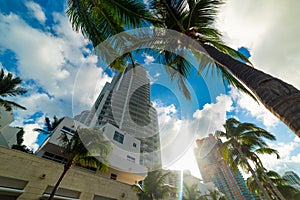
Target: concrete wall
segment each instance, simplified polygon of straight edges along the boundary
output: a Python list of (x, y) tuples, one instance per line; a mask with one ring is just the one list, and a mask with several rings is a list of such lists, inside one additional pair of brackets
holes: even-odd
[[(18, 199), (23, 200), (39, 200), (49, 185), (54, 186), (63, 170), (63, 165), (52, 161), (19, 151), (9, 149), (4, 147), (0, 147), (0, 177), (6, 177), (28, 181), (24, 189), (24, 193), (20, 195)], [(93, 200), (95, 195), (102, 196), (113, 199), (122, 200), (137, 200), (136, 193), (132, 190), (130, 185), (106, 178), (93, 172), (87, 170), (76, 168), (71, 168), (67, 173), (61, 184), (61, 188), (80, 192), (80, 194), (77, 198), (85, 200)], [(44, 178), (40, 177), (45, 174)]]

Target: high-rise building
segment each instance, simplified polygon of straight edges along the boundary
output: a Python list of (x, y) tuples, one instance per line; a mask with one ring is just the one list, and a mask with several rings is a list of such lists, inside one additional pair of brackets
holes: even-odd
[(0, 144), (1, 146), (12, 147), (12, 145), (17, 144), (17, 133), (22, 129), (15, 127), (8, 126), (14, 121), (14, 118), (13, 111), (7, 111), (5, 107), (4, 106), (0, 106)]
[(128, 134), (141, 141), (141, 147), (140, 164), (144, 165), (150, 170), (161, 167), (160, 143), (158, 125), (157, 113), (150, 101), (150, 82), (146, 70), (143, 66), (137, 66), (134, 68), (128, 64), (125, 71), (115, 76), (111, 83), (106, 83), (99, 95), (90, 111), (86, 111), (75, 117), (81, 122), (85, 124), (89, 127), (101, 127), (105, 124), (108, 123), (118, 128)]
[(300, 180), (299, 176), (294, 172), (292, 171), (286, 171), (282, 177), (283, 178), (288, 180), (288, 184), (296, 189), (300, 191)]
[(212, 134), (205, 138), (196, 141), (197, 145), (195, 152), (195, 154), (198, 164), (202, 178), (205, 183), (209, 182), (213, 182), (216, 187), (228, 198), (234, 200), (250, 200), (255, 199), (253, 195), (252, 196), (246, 186), (245, 180), (239, 170), (235, 174), (232, 170), (225, 162), (220, 154), (217, 149), (221, 142), (217, 142), (215, 138)]

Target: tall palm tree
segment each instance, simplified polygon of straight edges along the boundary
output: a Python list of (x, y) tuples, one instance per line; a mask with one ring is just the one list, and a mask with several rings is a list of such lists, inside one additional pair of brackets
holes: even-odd
[[(254, 152), (249, 152), (247, 156), (256, 166), (256, 173), (257, 175), (259, 171), (259, 176), (257, 177), (263, 176), (266, 181), (270, 187), (271, 188), (270, 193), (271, 191), (272, 195), (281, 200), (285, 200), (285, 198), (282, 194), (282, 193), (279, 189), (273, 182), (270, 178), (270, 177), (266, 171), (266, 170), (263, 165), (261, 160), (258, 156), (258, 154), (275, 154), (277, 157), (278, 160), (280, 157), (278, 153), (278, 151), (268, 147), (264, 147), (254, 150)], [(248, 150), (250, 149), (252, 148), (248, 148)], [(269, 173), (272, 174), (270, 171)]]
[[(89, 130), (91, 129), (78, 129), (72, 137), (71, 137), (64, 133), (61, 134), (60, 140), (64, 149), (64, 153), (68, 160), (66, 164), (64, 165), (64, 169), (53, 189), (48, 199), (48, 200), (52, 200), (61, 182), (68, 171), (74, 164), (78, 164), (84, 167), (94, 167), (102, 171), (108, 171), (108, 166), (106, 160), (108, 156), (112, 149), (111, 143), (104, 138), (103, 133), (99, 130), (95, 129)], [(83, 138), (84, 142), (81, 142)]]
[[(11, 73), (5, 74), (4, 70), (2, 69), (1, 68), (0, 77), (0, 96), (2, 97), (13, 96), (22, 95), (26, 93), (26, 91), (24, 88), (20, 87), (19, 86), (22, 80), (18, 77), (13, 77), (13, 74)], [(26, 110), (26, 108), (12, 101), (2, 99), (1, 97), (0, 100), (0, 105), (4, 106), (8, 112), (12, 110), (12, 107), (20, 108), (21, 109)]]
[(168, 185), (166, 185), (166, 178), (169, 174), (169, 172), (165, 173), (161, 170), (157, 170), (149, 172), (148, 171), (148, 176), (144, 179), (143, 183), (143, 187), (140, 187), (140, 185), (132, 185), (133, 189), (137, 192), (138, 198), (141, 200), (158, 200), (162, 199), (172, 193), (176, 191), (176, 189)]
[(64, 118), (59, 118), (59, 119), (54, 115), (52, 123), (49, 118), (50, 117), (45, 117), (44, 129), (43, 127), (43, 129), (39, 128), (36, 128), (32, 130), (35, 131), (42, 133), (46, 135), (50, 135), (55, 129), (63, 119)]
[[(268, 177), (272, 182), (280, 191), (283, 194), (284, 198), (288, 199), (290, 200), (295, 198), (293, 197), (297, 194), (297, 190), (286, 183), (288, 182), (287, 180), (282, 178), (277, 172), (273, 171), (269, 170), (271, 171), (267, 171), (266, 174)], [(257, 173), (259, 178), (263, 185), (266, 189), (270, 196), (271, 196), (274, 198), (276, 198), (276, 196), (274, 196), (273, 188), (271, 186), (269, 182), (266, 178), (261, 172), (261, 170), (256, 169), (256, 173)], [(251, 177), (247, 178), (247, 187), (249, 188), (250, 192), (258, 194), (262, 191), (260, 189), (257, 185), (257, 184), (253, 178), (254, 177)]]
[[(260, 102), (291, 129), (296, 134), (300, 137), (300, 115), (295, 115), (300, 109), (299, 99), (300, 95), (300, 91), (291, 85), (284, 82), (250, 66), (248, 60), (241, 54), (223, 43), (221, 39), (221, 33), (213, 27), (220, 5), (225, 1), (221, 0), (149, 0), (145, 6), (142, 1), (124, 0), (114, 0), (110, 1), (100, 0), (69, 0), (69, 8), (67, 12), (72, 23), (73, 27), (76, 31), (81, 30), (85, 36), (90, 39), (95, 47), (108, 38), (121, 31), (153, 25), (180, 32), (191, 38), (202, 47), (204, 51), (197, 49), (208, 57), (199, 62), (199, 71), (201, 72), (205, 66), (213, 66), (217, 68), (227, 82), (247, 92), (248, 91), (243, 85), (244, 83)], [(157, 51), (162, 55), (168, 55), (167, 60), (171, 68), (176, 70), (180, 74), (186, 77), (189, 73), (190, 69), (190, 64), (178, 55), (172, 55), (171, 57), (169, 52)], [(116, 69), (120, 69), (120, 62), (127, 57), (132, 57), (131, 53), (122, 56), (114, 62), (111, 66)], [(106, 48), (98, 53), (103, 59), (114, 52), (114, 48)], [(180, 88), (185, 91), (188, 96), (184, 82), (181, 76), (177, 76)], [(168, 45), (169, 41), (163, 37), (159, 43)], [(214, 64), (208, 64), (207, 58), (213, 60)], [(178, 51), (186, 48), (189, 49), (189, 46), (181, 46)], [(126, 44), (131, 42), (127, 39)]]
[(247, 171), (250, 171), (254, 179), (260, 188), (263, 194), (264, 198), (269, 200), (271, 199), (269, 195), (261, 183), (254, 170), (251, 166), (249, 162), (250, 158), (249, 157), (254, 155), (256, 149), (261, 153), (263, 152), (257, 149), (259, 149), (268, 147), (264, 139), (265, 138), (271, 140), (275, 140), (275, 136), (269, 133), (265, 130), (253, 124), (249, 123), (242, 123), (237, 120), (232, 118), (226, 120), (226, 123), (224, 124), (225, 132), (221, 131), (217, 131), (216, 134), (218, 138), (226, 138), (226, 141), (220, 145), (220, 151), (225, 160), (233, 169), (237, 169), (238, 165)]

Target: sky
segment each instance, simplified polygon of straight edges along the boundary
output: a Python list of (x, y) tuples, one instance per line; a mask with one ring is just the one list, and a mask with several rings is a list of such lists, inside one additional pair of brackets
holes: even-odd
[[(6, 0), (0, 2), (0, 67), (19, 76), (23, 81), (22, 86), (28, 91), (26, 95), (11, 98), (28, 109), (26, 111), (14, 109), (15, 119), (14, 126), (22, 126), (25, 130), (24, 143), (35, 151), (44, 137), (31, 130), (43, 126), (45, 116), (53, 117), (74, 116), (84, 110), (90, 109), (94, 101), (106, 82), (110, 82), (114, 73), (99, 62), (90, 42), (80, 34), (73, 31), (69, 21), (65, 14), (66, 6), (66, 1), (49, 0), (45, 1), (16, 0), (12, 1)], [(192, 100), (188, 102), (178, 90), (176, 83), (170, 82), (163, 68), (153, 63), (155, 58), (145, 53), (139, 56), (139, 62), (144, 62), (151, 80), (151, 90), (152, 102), (158, 113), (164, 167), (172, 169), (190, 169), (194, 175), (199, 176), (192, 150), (195, 146), (195, 139), (204, 137), (218, 130), (222, 130), (227, 117), (235, 117), (242, 122), (252, 122), (276, 135), (277, 141), (267, 143), (273, 148), (277, 149), (280, 153), (281, 159), (277, 160), (274, 156), (262, 156), (265, 168), (275, 170), (281, 174), (288, 170), (293, 170), (300, 175), (300, 139), (268, 111), (248, 96), (231, 87), (224, 86), (221, 81), (212, 76), (197, 76), (192, 73), (187, 82), (192, 95)], [(249, 49), (251, 61), (255, 67), (265, 72), (282, 79), (300, 89), (300, 71), (296, 69), (300, 63), (300, 50), (296, 47), (300, 42), (300, 28), (297, 24), (299, 1), (295, 0), (288, 0), (274, 3), (270, 0), (227, 0), (220, 10), (216, 25), (223, 33), (225, 42), (230, 46), (236, 49), (243, 47)]]

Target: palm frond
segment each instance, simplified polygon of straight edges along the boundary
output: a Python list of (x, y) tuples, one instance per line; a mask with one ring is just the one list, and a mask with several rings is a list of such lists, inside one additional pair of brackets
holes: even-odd
[(268, 147), (264, 147), (262, 148), (256, 149), (255, 152), (261, 154), (270, 154), (268, 155), (272, 154), (275, 154), (278, 160), (280, 157), (279, 152), (276, 150)]
[(214, 23), (217, 16), (218, 11), (219, 7), (223, 4), (223, 0), (198, 0), (194, 1), (188, 1), (189, 3), (189, 11), (188, 20), (184, 23), (186, 23), (188, 27), (203, 25), (208, 26), (208, 25), (212, 25)]
[(21, 104), (14, 103), (16, 102), (6, 100), (0, 99), (0, 105), (1, 105), (5, 107), (7, 111), (11, 111), (13, 107), (15, 108), (19, 108), (25, 110), (27, 109), (25, 107), (20, 105)]

